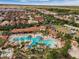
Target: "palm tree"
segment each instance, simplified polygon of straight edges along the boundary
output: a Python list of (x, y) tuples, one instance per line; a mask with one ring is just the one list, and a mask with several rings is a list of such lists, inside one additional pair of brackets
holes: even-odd
[(28, 39), (31, 40), (32, 36), (30, 35), (29, 34)]

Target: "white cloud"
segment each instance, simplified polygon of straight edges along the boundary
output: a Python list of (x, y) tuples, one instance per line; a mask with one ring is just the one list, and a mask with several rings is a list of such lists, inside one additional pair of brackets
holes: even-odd
[(26, 2), (30, 1), (37, 2), (35, 1), (40, 2), (50, 1), (48, 0), (18, 0), (16, 1), (22, 2)]

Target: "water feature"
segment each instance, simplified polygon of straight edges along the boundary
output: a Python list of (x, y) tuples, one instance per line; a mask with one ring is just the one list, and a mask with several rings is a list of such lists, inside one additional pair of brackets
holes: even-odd
[(41, 42), (47, 46), (49, 46), (51, 48), (56, 47), (54, 46), (58, 44), (57, 43), (55, 39), (53, 38), (49, 38), (45, 40), (45, 38), (44, 40), (42, 36), (40, 36), (32, 37), (31, 35), (28, 35), (24, 36), (16, 37), (12, 39), (10, 39), (11, 42), (15, 42), (19, 43), (23, 42), (30, 41), (32, 42), (30, 46), (32, 46), (40, 43)]

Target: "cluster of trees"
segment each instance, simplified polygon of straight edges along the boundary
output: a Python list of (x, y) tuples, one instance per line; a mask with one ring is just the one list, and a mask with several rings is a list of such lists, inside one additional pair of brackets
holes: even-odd
[(74, 35), (67, 34), (69, 33), (58, 32), (58, 37), (61, 37), (63, 40), (68, 41), (72, 40), (73, 36)]
[(79, 44), (79, 37), (75, 37), (76, 40)]
[(0, 46), (2, 46), (5, 41), (4, 39), (0, 38)]
[[(24, 51), (22, 46), (22, 48), (19, 48), (19, 46), (15, 47), (14, 50), (14, 55), (12, 56), (15, 56), (15, 59), (74, 59), (76, 58), (72, 58), (68, 53), (68, 49), (71, 48), (70, 43), (69, 41), (63, 48), (57, 49), (52, 49), (48, 48), (48, 47), (44, 49), (45, 48), (40, 48), (39, 46), (39, 49), (36, 45), (29, 49), (29, 48), (25, 50)], [(39, 44), (42, 46), (44, 46), (44, 44)]]
[[(24, 51), (24, 50), (21, 49), (24, 47), (20, 48), (16, 47), (14, 51), (15, 53), (14, 54), (16, 58), (14, 59), (19, 59), (19, 58), (24, 59), (28, 58), (26, 59), (73, 59), (71, 58), (73, 57), (69, 56), (68, 51), (69, 48), (71, 48), (70, 41), (68, 42), (67, 43), (63, 48), (57, 49), (53, 49), (46, 47), (48, 48), (43, 48), (37, 47), (38, 45), (37, 45), (31, 46), (33, 47), (29, 49), (29, 48)], [(39, 45), (44, 46), (46, 46), (44, 44), (40, 43)]]
[(0, 30), (7, 31), (11, 30), (15, 28), (24, 28), (31, 27), (37, 25), (34, 23), (32, 24), (24, 24), (12, 25), (8, 25), (1, 27), (0, 26)]
[(45, 21), (41, 23), (44, 25), (52, 24), (50, 25), (54, 24), (52, 25), (59, 25), (63, 26), (65, 24), (71, 25), (72, 26), (79, 27), (79, 24), (77, 22), (76, 24), (74, 18), (71, 19), (71, 21), (67, 21), (58, 19), (51, 15), (40, 14), (42, 15), (43, 15), (43, 16), (45, 19)]

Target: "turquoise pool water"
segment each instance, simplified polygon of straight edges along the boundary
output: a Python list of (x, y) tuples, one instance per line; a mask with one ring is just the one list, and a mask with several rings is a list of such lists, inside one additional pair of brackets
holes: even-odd
[(31, 41), (32, 42), (30, 46), (28, 47), (32, 47), (34, 45), (38, 45), (36, 44), (41, 43), (45, 44), (45, 45), (50, 47), (51, 48), (55, 47), (55, 46), (57, 43), (55, 39), (51, 38), (44, 40), (43, 41), (43, 37), (39, 36), (34, 37), (34, 38), (30, 36), (20, 36), (22, 37), (17, 37), (11, 40), (13, 42), (18, 42), (18, 43), (22, 42)]

